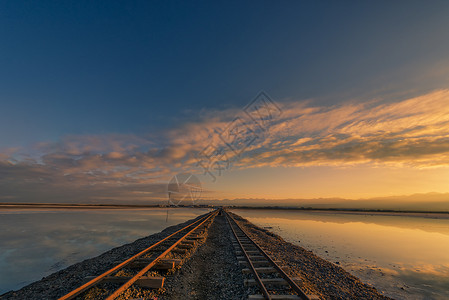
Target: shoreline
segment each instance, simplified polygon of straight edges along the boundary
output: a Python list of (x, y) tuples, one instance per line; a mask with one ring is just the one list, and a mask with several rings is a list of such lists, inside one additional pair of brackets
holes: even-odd
[[(433, 218), (444, 219), (449, 219), (449, 211), (424, 211), (402, 210), (374, 209), (354, 209), (332, 208), (309, 208), (293, 207), (271, 206), (265, 206), (261, 207), (257, 206), (222, 206), (228, 209), (268, 210), (294, 211), (309, 212), (336, 212), (344, 214), (367, 214), (391, 216), (404, 215), (404, 216)], [(75, 204), (53, 203), (0, 203), (0, 210), (19, 209), (87, 209), (134, 209), (157, 208), (216, 208), (221, 206), (203, 205), (167, 205), (163, 204), (149, 205), (139, 205), (107, 204)]]
[(123, 261), (135, 254), (145, 249), (150, 245), (155, 243), (180, 229), (202, 217), (200, 216), (172, 226), (167, 227), (161, 231), (111, 249), (97, 256), (86, 259), (62, 269), (29, 284), (20, 289), (6, 292), (0, 296), (0, 300), (9, 299), (58, 299), (71, 291), (85, 283), (86, 276), (98, 276), (115, 265), (117, 261)]
[[(176, 293), (176, 297), (183, 297), (189, 299), (189, 295), (195, 294), (202, 297), (197, 299), (208, 299), (205, 295), (213, 294), (215, 299), (230, 299), (229, 295), (241, 295), (231, 299), (241, 299), (250, 292), (240, 283), (242, 274), (238, 268), (238, 261), (229, 239), (230, 235), (225, 222), (218, 218), (206, 240), (191, 256), (186, 258), (185, 264), (170, 277), (167, 277), (167, 283), (163, 290), (158, 291), (160, 299), (174, 299), (172, 293)], [(275, 258), (282, 261), (292, 275), (304, 277), (303, 287), (323, 299), (365, 297), (372, 299), (389, 299), (380, 294), (372, 287), (362, 282), (339, 266), (316, 255), (308, 250), (285, 241), (279, 236), (265, 229), (261, 228), (238, 216), (239, 222), (244, 225)], [(49, 299), (55, 299), (63, 295), (81, 284), (86, 276), (99, 274), (110, 268), (115, 261), (124, 260), (144, 247), (169, 234), (184, 224), (192, 222), (197, 218), (169, 227), (160, 232), (110, 250), (96, 257), (82, 261), (52, 274), (21, 289), (1, 295), (0, 299), (34, 298)], [(211, 274), (208, 281), (192, 280), (205, 271)], [(224, 266), (229, 266), (229, 272), (222, 272)], [(223, 278), (217, 283), (214, 279), (221, 276)], [(220, 287), (219, 292), (215, 291), (218, 283)], [(219, 259), (215, 254), (220, 253)]]

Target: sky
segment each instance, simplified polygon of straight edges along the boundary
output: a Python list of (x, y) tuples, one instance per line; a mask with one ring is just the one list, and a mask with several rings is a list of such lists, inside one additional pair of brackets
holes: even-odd
[(1, 1), (0, 11), (0, 202), (58, 202), (141, 203), (167, 200), (167, 183), (176, 175), (188, 173), (198, 176), (204, 190), (203, 197), (211, 199), (255, 198), (292, 199), (336, 197), (352, 199), (430, 193), (449, 193), (449, 17), (449, 3), (445, 1), (176, 1)]

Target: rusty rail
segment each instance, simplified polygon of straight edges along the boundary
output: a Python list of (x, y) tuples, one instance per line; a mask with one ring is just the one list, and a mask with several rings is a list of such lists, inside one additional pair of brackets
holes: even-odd
[(150, 251), (162, 243), (168, 240), (183, 231), (190, 230), (175, 242), (162, 253), (146, 266), (141, 271), (126, 282), (105, 299), (110, 300), (114, 299), (122, 293), (147, 272), (160, 260), (164, 257), (180, 243), (192, 233), (207, 221), (217, 214), (219, 210), (214, 210), (198, 220), (186, 226), (164, 238), (152, 245), (126, 260), (121, 263), (98, 276), (74, 290), (60, 298), (57, 300), (65, 300), (72, 299), (77, 296), (98, 284), (109, 275), (118, 271)]
[(287, 273), (262, 249), (246, 232), (234, 219), (229, 213), (223, 210), (232, 232), (239, 245), (240, 249), (244, 256), (254, 277), (257, 284), (261, 290), (264, 298), (267, 299), (271, 299), (279, 295), (274, 296), (269, 294), (265, 285), (261, 279), (248, 254), (242, 242), (242, 238), (237, 234), (236, 230), (239, 231), (244, 238), (262, 254), (270, 265), (274, 267), (274, 268), (288, 284), (293, 291), (295, 291), (300, 299), (305, 299), (309, 300), (312, 298), (305, 294), (301, 289)]

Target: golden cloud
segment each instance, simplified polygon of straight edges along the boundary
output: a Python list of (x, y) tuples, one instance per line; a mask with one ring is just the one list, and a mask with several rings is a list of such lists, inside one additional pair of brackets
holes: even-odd
[[(251, 168), (265, 166), (304, 166), (323, 165), (338, 166), (358, 164), (370, 164), (407, 165), (419, 168), (449, 166), (449, 90), (439, 90), (421, 96), (394, 102), (375, 100), (362, 103), (350, 102), (328, 107), (313, 106), (311, 101), (291, 101), (283, 104), (283, 112), (279, 118), (272, 120), (267, 134), (245, 150), (241, 158), (231, 153), (235, 168)], [(0, 186), (13, 193), (12, 187), (23, 189), (44, 185), (63, 187), (105, 187), (155, 185), (168, 180), (170, 176), (180, 171), (201, 171), (196, 164), (195, 156), (209, 144), (224, 146), (218, 135), (239, 112), (234, 109), (221, 112), (205, 112), (202, 119), (165, 132), (145, 137), (132, 135), (69, 136), (56, 143), (38, 143), (35, 150), (42, 154), (34, 160), (28, 159), (12, 159), (13, 151), (0, 153)]]

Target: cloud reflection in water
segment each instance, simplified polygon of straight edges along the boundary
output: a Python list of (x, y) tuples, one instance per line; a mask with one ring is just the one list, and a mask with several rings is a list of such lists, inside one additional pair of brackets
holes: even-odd
[(398, 299), (449, 299), (449, 221), (448, 216), (439, 218), (425, 218), (414, 215), (394, 214), (386, 215), (363, 213), (320, 212), (261, 210), (235, 210), (236, 213), (263, 227), (272, 227), (272, 231), (280, 235), (288, 241), (301, 246), (334, 263), (338, 262), (343, 268), (358, 277), (364, 282), (374, 286), (386, 295)]
[(132, 209), (120, 210), (116, 209), (86, 210), (0, 210), (0, 294), (9, 291), (18, 289), (32, 282), (75, 263), (100, 254), (110, 249), (160, 231), (169, 226), (183, 222), (206, 212), (206, 210), (200, 209), (177, 208), (168, 210), (168, 222), (166, 222), (167, 209)]

